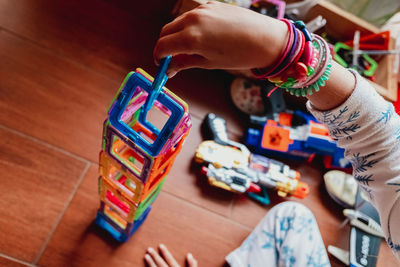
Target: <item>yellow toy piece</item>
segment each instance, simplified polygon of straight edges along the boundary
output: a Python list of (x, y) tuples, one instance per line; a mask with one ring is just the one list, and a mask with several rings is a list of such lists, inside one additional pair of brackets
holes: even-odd
[(249, 163), (249, 155), (243, 151), (230, 146), (224, 146), (217, 143), (209, 140), (201, 143), (196, 150), (195, 155), (195, 161), (199, 163), (203, 163), (205, 162), (213, 164), (217, 168), (225, 167), (229, 169), (234, 168), (246, 168)]

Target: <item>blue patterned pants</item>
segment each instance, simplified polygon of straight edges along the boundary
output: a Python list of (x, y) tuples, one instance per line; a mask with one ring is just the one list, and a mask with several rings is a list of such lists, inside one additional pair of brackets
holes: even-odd
[(296, 266), (300, 267), (309, 266), (330, 266), (329, 260), (314, 216), (308, 208), (301, 204), (294, 202), (284, 202), (271, 209), (242, 244), (241, 246), (229, 254), (226, 258), (227, 262), (233, 267), (248, 267), (271, 266)]

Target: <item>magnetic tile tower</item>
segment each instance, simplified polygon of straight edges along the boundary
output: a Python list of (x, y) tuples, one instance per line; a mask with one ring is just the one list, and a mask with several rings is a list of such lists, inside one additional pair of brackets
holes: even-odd
[(107, 231), (118, 241), (124, 242), (137, 230), (147, 217), (154, 201), (157, 197), (178, 153), (191, 127), (191, 121), (187, 104), (182, 100), (164, 87), (156, 99), (151, 109), (147, 112), (144, 105), (151, 92), (153, 78), (141, 69), (135, 71), (128, 74), (108, 110), (108, 117), (104, 123), (102, 150), (100, 154), (100, 165), (99, 169), (100, 175), (98, 182), (100, 200), (100, 205), (95, 222), (99, 226)]

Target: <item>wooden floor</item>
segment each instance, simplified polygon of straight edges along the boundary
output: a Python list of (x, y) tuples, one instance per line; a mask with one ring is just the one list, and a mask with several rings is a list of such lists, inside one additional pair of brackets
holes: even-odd
[[(168, 87), (188, 102), (193, 120), (193, 128), (147, 220), (129, 242), (119, 245), (107, 238), (93, 224), (99, 202), (97, 192), (97, 164), (101, 141), (102, 123), (106, 117), (106, 109), (126, 74), (140, 66), (153, 75), (156, 71), (152, 57), (152, 50), (162, 25), (167, 22), (174, 0), (133, 1), (129, 0), (71, 0), (65, 1), (43, 0), (0, 0), (0, 167), (2, 171), (0, 178), (0, 266), (142, 266), (144, 253), (147, 247), (165, 243), (182, 263), (186, 252), (191, 251), (199, 261), (201, 266), (222, 266), (226, 255), (242, 242), (270, 207), (263, 207), (245, 198), (210, 188), (203, 177), (197, 174), (191, 164), (194, 151), (201, 140), (199, 125), (205, 114), (211, 111), (227, 119), (231, 137), (238, 138), (243, 134), (243, 122), (229, 101), (228, 88), (232, 77), (220, 71), (191, 70), (184, 72), (167, 82)], [(318, 165), (293, 164), (311, 187), (311, 195), (303, 201), (316, 215), (325, 243), (348, 247), (349, 228), (338, 229), (343, 218), (338, 207), (327, 196), (321, 180), (322, 173)], [(388, 248), (383, 243), (378, 266), (393, 266), (395, 261)], [(274, 204), (284, 200), (272, 197)], [(333, 266), (341, 266), (336, 260), (332, 259)]]

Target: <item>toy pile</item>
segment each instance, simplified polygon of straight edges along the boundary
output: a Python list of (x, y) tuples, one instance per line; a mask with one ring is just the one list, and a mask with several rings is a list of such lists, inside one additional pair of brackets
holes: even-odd
[[(111, 104), (108, 110), (108, 117), (104, 123), (102, 150), (100, 154), (100, 176), (98, 181), (100, 200), (100, 207), (97, 213), (96, 224), (111, 234), (117, 241), (122, 242), (128, 240), (144, 221), (151, 210), (152, 204), (158, 195), (178, 153), (191, 127), (191, 121), (187, 104), (163, 86), (167, 79), (165, 72), (169, 62), (164, 61), (153, 83), (151, 77), (141, 69), (129, 73)], [(167, 118), (166, 122), (160, 128), (148, 121), (154, 111), (159, 113), (154, 118), (161, 118), (160, 114)]]
[(261, 155), (250, 153), (246, 146), (242, 144), (229, 139), (226, 130), (226, 123), (224, 119), (210, 112), (206, 117), (202, 125), (203, 134), (208, 140), (203, 142), (197, 147), (194, 158), (195, 162), (202, 164), (202, 172), (207, 178), (210, 185), (221, 188), (225, 190), (237, 193), (245, 193), (251, 198), (262, 204), (266, 205), (270, 204), (270, 199), (268, 195), (267, 189), (275, 189), (280, 197), (292, 196), (303, 199), (309, 194), (309, 186), (300, 179), (301, 174), (292, 169), (287, 165), (279, 161), (268, 158)]

